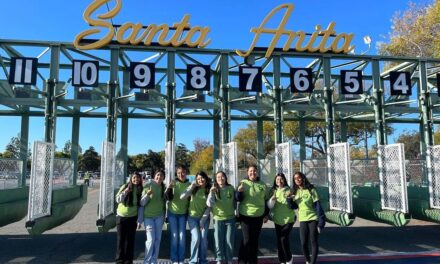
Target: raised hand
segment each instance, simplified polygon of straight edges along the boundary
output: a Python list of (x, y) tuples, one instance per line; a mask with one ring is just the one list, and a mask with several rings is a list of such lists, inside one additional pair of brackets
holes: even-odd
[(215, 193), (217, 190), (218, 189), (214, 186), (212, 187), (211, 187), (210, 191), (211, 193)]
[(237, 189), (238, 192), (243, 192), (244, 190), (243, 182), (241, 182)]
[(154, 193), (153, 192), (151, 185), (150, 186), (150, 187), (147, 192), (146, 194), (149, 196), (150, 196)]

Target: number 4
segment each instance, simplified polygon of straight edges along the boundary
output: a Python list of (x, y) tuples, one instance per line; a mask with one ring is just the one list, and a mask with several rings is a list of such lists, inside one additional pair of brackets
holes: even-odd
[(390, 85), (391, 95), (411, 95), (412, 90), (411, 89), (411, 82), (410, 73), (408, 72), (390, 72)]

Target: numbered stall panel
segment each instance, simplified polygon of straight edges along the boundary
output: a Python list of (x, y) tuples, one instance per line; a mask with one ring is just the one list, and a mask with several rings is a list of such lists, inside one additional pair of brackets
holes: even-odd
[(243, 92), (261, 92), (262, 90), (262, 68), (260, 67), (247, 67), (241, 66), (243, 67), (239, 67), (239, 90)]
[(393, 71), (391, 72), (390, 73), (390, 91), (391, 95), (408, 95), (406, 96), (412, 95), (411, 82), (410, 72), (399, 72)]
[(99, 79), (99, 62), (97, 61), (73, 60), (72, 77), (72, 86), (98, 87)]
[(363, 76), (362, 71), (358, 70), (341, 70), (341, 77), (340, 84), (341, 94), (362, 94), (364, 90), (363, 83)]
[(186, 90), (203, 91), (209, 91), (211, 86), (211, 70), (209, 65), (187, 65), (186, 84)]
[(38, 60), (37, 58), (28, 58), (20, 57), (22, 58), (15, 57), (11, 57), (11, 66), (10, 71), (9, 80), (8, 80), (10, 84), (31, 85), (36, 85)]
[(132, 62), (130, 64), (130, 86), (133, 90), (133, 88), (147, 89), (151, 89), (155, 88), (155, 65), (154, 63)]
[(290, 85), (292, 94), (293, 93), (312, 93), (314, 88), (313, 79), (313, 73), (311, 68), (291, 68), (290, 71), (290, 80), (291, 84)]

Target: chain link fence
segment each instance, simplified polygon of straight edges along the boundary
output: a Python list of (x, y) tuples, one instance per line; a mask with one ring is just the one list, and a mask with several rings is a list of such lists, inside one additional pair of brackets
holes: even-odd
[(54, 162), (54, 152), (55, 148), (54, 144), (45, 142), (36, 141), (33, 146), (33, 150), (29, 192), (28, 217), (29, 221), (45, 216), (50, 215), (51, 211), (52, 185), (54, 183), (52, 182)]
[(0, 159), (0, 190), (5, 189), (9, 189), (18, 188), (20, 183), (20, 179), (22, 174), (22, 167), (23, 161), (16, 159)]
[(382, 208), (386, 209), (399, 211), (404, 213), (408, 213), (407, 187), (406, 182), (406, 174), (403, 144), (394, 144), (379, 146), (378, 151), (380, 159), (379, 167), (380, 171), (381, 183), (380, 187), (381, 191)]
[(102, 145), (101, 175), (100, 193), (99, 200), (99, 219), (103, 219), (114, 212), (114, 182), (116, 166), (116, 156), (115, 143), (111, 142), (104, 141)]
[(53, 171), (53, 189), (57, 189), (70, 186), (73, 184), (73, 165), (74, 167), (73, 160), (72, 160), (64, 158), (55, 158), (54, 160)]
[(428, 159), (428, 172), (429, 172), (428, 176), (429, 184), (430, 200), (430, 204), (431, 208), (440, 209), (440, 146), (433, 146), (428, 149), (430, 156)]
[(237, 150), (237, 146), (236, 142), (231, 142), (226, 144), (222, 144), (222, 158), (221, 165), (222, 169), (228, 177), (229, 181), (228, 181), (232, 186), (236, 187), (238, 182), (238, 169)]

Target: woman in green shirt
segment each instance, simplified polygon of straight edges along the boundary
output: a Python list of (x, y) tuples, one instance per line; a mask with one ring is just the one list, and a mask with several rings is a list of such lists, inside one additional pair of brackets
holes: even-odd
[(184, 264), (185, 255), (186, 222), (187, 220), (189, 199), (180, 199), (182, 194), (190, 184), (186, 177), (187, 169), (183, 166), (178, 166), (176, 172), (177, 178), (171, 182), (165, 192), (165, 197), (168, 202), (168, 220), (170, 231), (170, 247), (170, 259), (173, 264)]
[(207, 264), (206, 254), (207, 256), (207, 238), (209, 227), (209, 217), (210, 209), (207, 205), (207, 199), (209, 191), (211, 187), (211, 183), (209, 178), (205, 172), (201, 171), (196, 174), (195, 180), (180, 197), (182, 199), (190, 199), (189, 206), (189, 211), (188, 224), (191, 235), (191, 244), (190, 248), (191, 250), (189, 264)]
[(236, 228), (235, 225), (235, 191), (233, 186), (228, 183), (226, 174), (222, 171), (217, 172), (215, 182), (208, 196), (207, 203), (208, 207), (211, 207), (214, 220), (214, 229), (215, 251), (217, 264), (232, 264)]
[(143, 208), (143, 221), (146, 232), (144, 263), (157, 263), (159, 253), (163, 222), (164, 222), (165, 206), (165, 201), (164, 194), (165, 186), (163, 182), (165, 175), (163, 170), (158, 170), (154, 175), (154, 177), (152, 181), (145, 185), (140, 203)]
[[(292, 195), (293, 197), (293, 201), (298, 204), (298, 216), (300, 224), (300, 237), (303, 254), (308, 264), (315, 264), (318, 256), (318, 238), (319, 228), (323, 228), (325, 223), (321, 208), (320, 207), (318, 195), (314, 186), (310, 183), (302, 172), (296, 172), (294, 175), (294, 183)], [(308, 247), (309, 241), (311, 242), (312, 256), (310, 257), (309, 249)], [(320, 215), (316, 212), (319, 211)]]
[(271, 208), (272, 221), (274, 222), (277, 239), (278, 257), (280, 264), (289, 263), (293, 263), (293, 259), (290, 248), (289, 236), (296, 218), (294, 209), (296, 209), (291, 196), (291, 191), (287, 183), (286, 176), (282, 173), (278, 173), (275, 177), (272, 189), (272, 197), (268, 200), (267, 204), (270, 210)]
[(241, 182), (237, 189), (237, 201), (239, 201), (239, 220), (240, 220), (243, 237), (239, 250), (238, 257), (239, 264), (253, 264), (258, 263), (258, 256), (257, 258), (259, 243), (259, 236), (261, 232), (263, 221), (268, 212), (266, 205), (269, 195), (268, 189), (265, 183), (261, 181), (257, 175), (257, 168), (254, 164), (248, 167), (247, 173), (248, 178), (241, 181)]
[(115, 199), (118, 204), (116, 221), (117, 227), (117, 246), (116, 263), (133, 263), (134, 246), (137, 223), (136, 223), (138, 211), (138, 207), (140, 204), (142, 189), (142, 183), (141, 176), (137, 173), (132, 174), (128, 183), (122, 185), (117, 194)]

